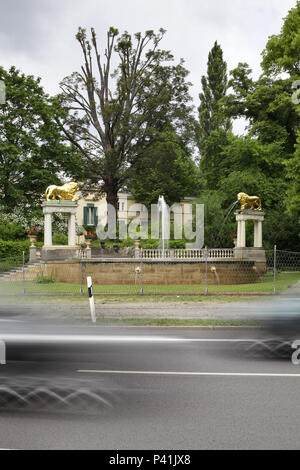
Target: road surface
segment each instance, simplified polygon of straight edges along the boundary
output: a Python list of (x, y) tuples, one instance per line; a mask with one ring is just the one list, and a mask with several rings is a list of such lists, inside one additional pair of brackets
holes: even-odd
[(289, 358), (283, 359), (257, 350), (254, 355), (247, 352), (248, 348), (262, 339), (262, 331), (256, 328), (237, 328), (225, 329), (94, 326), (75, 324), (57, 324), (18, 317), (14, 319), (2, 317), (0, 322), (1, 334), (7, 345), (7, 364), (0, 366), (0, 448), (5, 449), (252, 449), (298, 449), (300, 445), (300, 366), (293, 365)]

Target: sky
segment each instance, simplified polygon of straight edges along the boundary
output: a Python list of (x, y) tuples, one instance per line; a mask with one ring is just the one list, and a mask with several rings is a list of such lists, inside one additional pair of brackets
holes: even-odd
[[(161, 44), (162, 48), (171, 50), (177, 63), (181, 57), (185, 60), (185, 66), (190, 72), (189, 79), (193, 84), (191, 91), (195, 107), (199, 105), (199, 94), (201, 90), (201, 76), (206, 73), (208, 54), (216, 40), (221, 45), (229, 70), (235, 68), (239, 62), (246, 62), (252, 67), (254, 79), (260, 75), (261, 53), (265, 46), (270, 35), (279, 33), (288, 11), (296, 5), (296, 0), (155, 0), (148, 1), (134, 0), (0, 0), (0, 65), (6, 68), (14, 65), (24, 73), (41, 77), (46, 92), (53, 94), (59, 93), (59, 83), (64, 77), (80, 69), (82, 59), (80, 47), (75, 38), (79, 25), (86, 28), (95, 27), (100, 47), (105, 48), (105, 36), (109, 26), (114, 26), (121, 32), (126, 30), (130, 33), (141, 32), (151, 29), (158, 30), (161, 26), (168, 31)], [(243, 130), (243, 124), (240, 120), (235, 127), (235, 131), (240, 134)]]

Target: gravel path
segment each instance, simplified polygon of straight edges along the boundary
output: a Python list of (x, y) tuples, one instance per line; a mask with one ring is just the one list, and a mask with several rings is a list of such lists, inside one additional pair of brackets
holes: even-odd
[[(146, 318), (199, 319), (241, 319), (246, 317), (251, 312), (256, 311), (260, 308), (258, 303), (254, 302), (204, 302), (157, 302), (153, 303), (147, 302), (121, 303), (116, 302), (102, 303), (96, 303), (96, 313), (99, 318), (116, 319), (136, 318), (137, 319)], [(0, 310), (0, 317), (15, 316), (24, 316), (29, 317), (36, 316), (51, 319), (59, 318), (62, 319), (90, 319), (90, 314), (88, 298), (86, 302), (51, 304), (13, 305), (1, 305)], [(264, 299), (261, 303), (266, 302)]]
[[(133, 302), (104, 302), (96, 297), (96, 313), (99, 318), (112, 319), (120, 319), (133, 318), (138, 319), (147, 318), (162, 319), (160, 318), (183, 319), (198, 319), (239, 320), (258, 315), (265, 309), (272, 309), (272, 305), (277, 305), (279, 301), (289, 296), (284, 295), (274, 297), (270, 296), (258, 300), (232, 301), (203, 301), (199, 302), (195, 301)], [(87, 298), (86, 302), (82, 301), (78, 302), (43, 303), (21, 304), (14, 305), (10, 304), (0, 304), (0, 317), (15, 316), (24, 316), (28, 317), (36, 316), (49, 319), (85, 319), (89, 320), (90, 316), (89, 303)], [(300, 297), (300, 282), (291, 287), (286, 293), (294, 297)]]

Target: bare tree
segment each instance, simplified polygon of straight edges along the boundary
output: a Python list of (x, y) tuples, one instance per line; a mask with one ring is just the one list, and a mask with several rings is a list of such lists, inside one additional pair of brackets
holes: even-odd
[[(143, 152), (157, 137), (159, 131), (167, 123), (171, 124), (177, 131), (182, 133), (191, 110), (189, 92), (189, 84), (186, 80), (187, 72), (182, 61), (177, 65), (170, 64), (173, 60), (172, 54), (159, 48), (160, 43), (165, 33), (161, 28), (157, 34), (152, 31), (146, 31), (144, 35), (136, 33), (133, 38), (127, 31), (120, 35), (117, 29), (111, 27), (107, 34), (107, 44), (103, 56), (99, 50), (95, 30), (91, 28), (91, 39), (87, 38), (86, 30), (80, 28), (76, 37), (81, 47), (83, 58), (81, 70), (64, 79), (61, 84), (61, 99), (68, 112), (61, 124), (67, 138), (79, 149), (84, 162), (87, 180), (94, 184), (99, 184), (107, 196), (107, 202), (117, 208), (118, 198), (117, 194), (119, 189), (126, 184), (132, 168)], [(112, 71), (113, 65), (117, 60), (117, 67)]]

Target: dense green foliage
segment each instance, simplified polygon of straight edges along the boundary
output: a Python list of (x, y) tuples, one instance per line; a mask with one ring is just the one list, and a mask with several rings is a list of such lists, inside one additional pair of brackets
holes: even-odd
[[(234, 228), (234, 218), (232, 214), (221, 229), (220, 239), (216, 239), (217, 226), (226, 215), (226, 208), (236, 200), (237, 193), (241, 191), (251, 195), (259, 195), (262, 199), (266, 215), (264, 226), (264, 243), (266, 248), (271, 248), (276, 243), (279, 249), (300, 250), (299, 233), (300, 203), (300, 165), (299, 161), (300, 151), (300, 105), (292, 99), (294, 91), (293, 86), (295, 78), (299, 75), (300, 51), (299, 45), (300, 1), (297, 6), (289, 12), (280, 35), (271, 37), (264, 51), (262, 64), (263, 74), (257, 81), (253, 81), (248, 64), (240, 63), (237, 68), (231, 71), (228, 86), (230, 92), (218, 100), (219, 108), (229, 119), (244, 118), (248, 121), (247, 133), (241, 137), (233, 135), (230, 128), (215, 130), (206, 138), (203, 161), (200, 165), (202, 178), (205, 183), (205, 190), (199, 200), (207, 202), (206, 213), (205, 240), (206, 244), (224, 246), (233, 241), (226, 239)], [(216, 68), (216, 76), (220, 68), (219, 63), (215, 64), (210, 59), (209, 67)], [(219, 73), (219, 81), (225, 83), (224, 77)], [(286, 72), (285, 78), (277, 75), (282, 71)]]
[(5, 241), (14, 240), (21, 240), (25, 239), (26, 235), (23, 226), (18, 224), (12, 223), (8, 223), (4, 221), (3, 222), (0, 217), (0, 239)]
[(136, 201), (144, 204), (148, 207), (157, 203), (159, 195), (164, 195), (166, 202), (170, 205), (176, 202), (180, 202), (185, 196), (194, 196), (197, 192), (197, 180), (198, 173), (197, 168), (190, 155), (189, 150), (173, 130), (168, 130), (158, 135), (156, 141), (143, 152), (133, 168), (129, 187)]
[(0, 80), (4, 81), (6, 88), (6, 103), (0, 106), (0, 202), (4, 210), (9, 211), (17, 205), (22, 207), (27, 211), (38, 206), (47, 186), (51, 184), (60, 183), (59, 173), (69, 176), (79, 175), (81, 171), (79, 159), (73, 147), (65, 144), (57, 122), (58, 117), (65, 115), (60, 107), (57, 100), (51, 100), (40, 85), (40, 79), (36, 79), (32, 76), (26, 76), (13, 67), (8, 72), (0, 66)]
[(231, 122), (229, 117), (224, 112), (222, 101), (226, 94), (228, 84), (227, 69), (227, 65), (223, 58), (223, 51), (216, 41), (208, 56), (207, 71), (207, 76), (203, 76), (201, 81), (202, 87), (202, 92), (199, 96), (200, 100), (200, 105), (198, 109), (199, 117), (198, 140), (198, 145), (201, 157), (200, 163), (201, 175), (204, 182), (208, 187), (214, 187), (218, 178), (220, 171), (220, 165), (222, 162), (222, 149), (226, 143), (227, 135), (231, 128)]
[(25, 255), (28, 256), (29, 251), (30, 241), (29, 240), (19, 241), (4, 241), (0, 240), (0, 259), (17, 258), (22, 258), (23, 252), (25, 252)]

